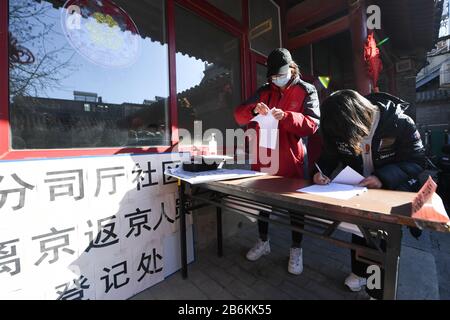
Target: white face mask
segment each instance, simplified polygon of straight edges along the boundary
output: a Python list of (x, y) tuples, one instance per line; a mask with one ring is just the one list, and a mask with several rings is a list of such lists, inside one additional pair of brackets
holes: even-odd
[(279, 87), (284, 87), (290, 80), (292, 75), (291, 74), (291, 70), (289, 69), (287, 74), (283, 76), (272, 79), (272, 83)]

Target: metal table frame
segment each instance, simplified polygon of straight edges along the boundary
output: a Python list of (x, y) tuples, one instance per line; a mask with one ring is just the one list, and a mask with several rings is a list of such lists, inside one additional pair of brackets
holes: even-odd
[[(223, 256), (222, 215), (223, 210), (276, 224), (312, 237), (324, 240), (338, 246), (355, 250), (357, 260), (381, 266), (384, 270), (384, 279), (382, 285), (384, 289), (383, 299), (388, 300), (396, 299), (397, 290), (398, 270), (400, 256), (402, 233), (402, 226), (398, 224), (376, 221), (367, 218), (331, 211), (324, 212), (322, 208), (306, 207), (300, 207), (287, 202), (253, 193), (243, 194), (229, 188), (224, 184), (210, 184), (192, 185), (179, 180), (180, 216), (180, 233), (182, 276), (185, 280), (188, 275), (186, 233), (186, 214), (202, 207), (211, 206), (216, 207), (217, 225), (217, 251), (219, 257)], [(367, 241), (373, 248), (366, 247), (334, 238), (333, 235), (342, 221), (357, 225)], [(250, 208), (253, 203), (266, 208), (266, 209), (274, 219), (261, 216), (257, 214), (253, 214), (245, 210), (246, 207)], [(241, 209), (230, 206), (227, 200), (230, 196), (239, 200)], [(297, 219), (305, 228), (301, 228), (291, 225), (291, 219)], [(380, 239), (386, 240), (386, 247), (383, 251), (379, 244)], [(327, 223), (314, 218), (324, 219), (333, 223)], [(190, 193), (185, 192), (189, 185)]]

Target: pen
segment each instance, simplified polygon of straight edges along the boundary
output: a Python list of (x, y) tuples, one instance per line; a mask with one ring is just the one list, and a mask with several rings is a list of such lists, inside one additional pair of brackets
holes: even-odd
[(328, 179), (329, 181), (329, 178), (323, 174), (322, 170), (320, 168), (317, 164), (316, 162), (315, 165), (318, 170), (320, 174), (323, 179)]

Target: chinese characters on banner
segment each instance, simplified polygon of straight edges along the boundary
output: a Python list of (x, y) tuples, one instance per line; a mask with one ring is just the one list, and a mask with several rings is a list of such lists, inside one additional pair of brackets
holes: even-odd
[[(159, 282), (179, 268), (178, 223), (178, 198), (176, 181), (163, 175), (165, 168), (180, 166), (180, 154), (165, 154), (64, 159), (9, 162), (0, 162), (0, 284), (0, 299), (126, 299)], [(192, 261), (192, 229), (189, 228), (189, 260)]]

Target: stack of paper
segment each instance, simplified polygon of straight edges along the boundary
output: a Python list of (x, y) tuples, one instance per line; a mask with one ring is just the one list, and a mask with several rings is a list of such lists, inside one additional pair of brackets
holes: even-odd
[(201, 172), (193, 172), (185, 171), (181, 168), (176, 168), (174, 169), (166, 169), (164, 174), (187, 182), (191, 184), (196, 184), (216, 181), (220, 181), (224, 180), (245, 178), (266, 175), (266, 173), (258, 172), (249, 170), (233, 169), (222, 169), (212, 170)]
[(331, 182), (330, 184), (326, 185), (314, 185), (298, 190), (298, 191), (306, 193), (313, 194), (321, 196), (334, 198), (336, 199), (347, 200), (364, 192), (367, 191), (367, 187), (360, 187), (343, 184), (335, 183)]
[(297, 191), (336, 199), (347, 200), (353, 197), (361, 194), (367, 191), (367, 187), (362, 187), (356, 186), (365, 178), (350, 167), (348, 165), (345, 169), (340, 172), (332, 182), (327, 185), (314, 185), (301, 189), (297, 190)]
[(353, 169), (348, 166), (342, 170), (332, 181), (334, 183), (349, 185), (350, 185), (354, 186), (359, 184), (359, 183), (365, 178)]

